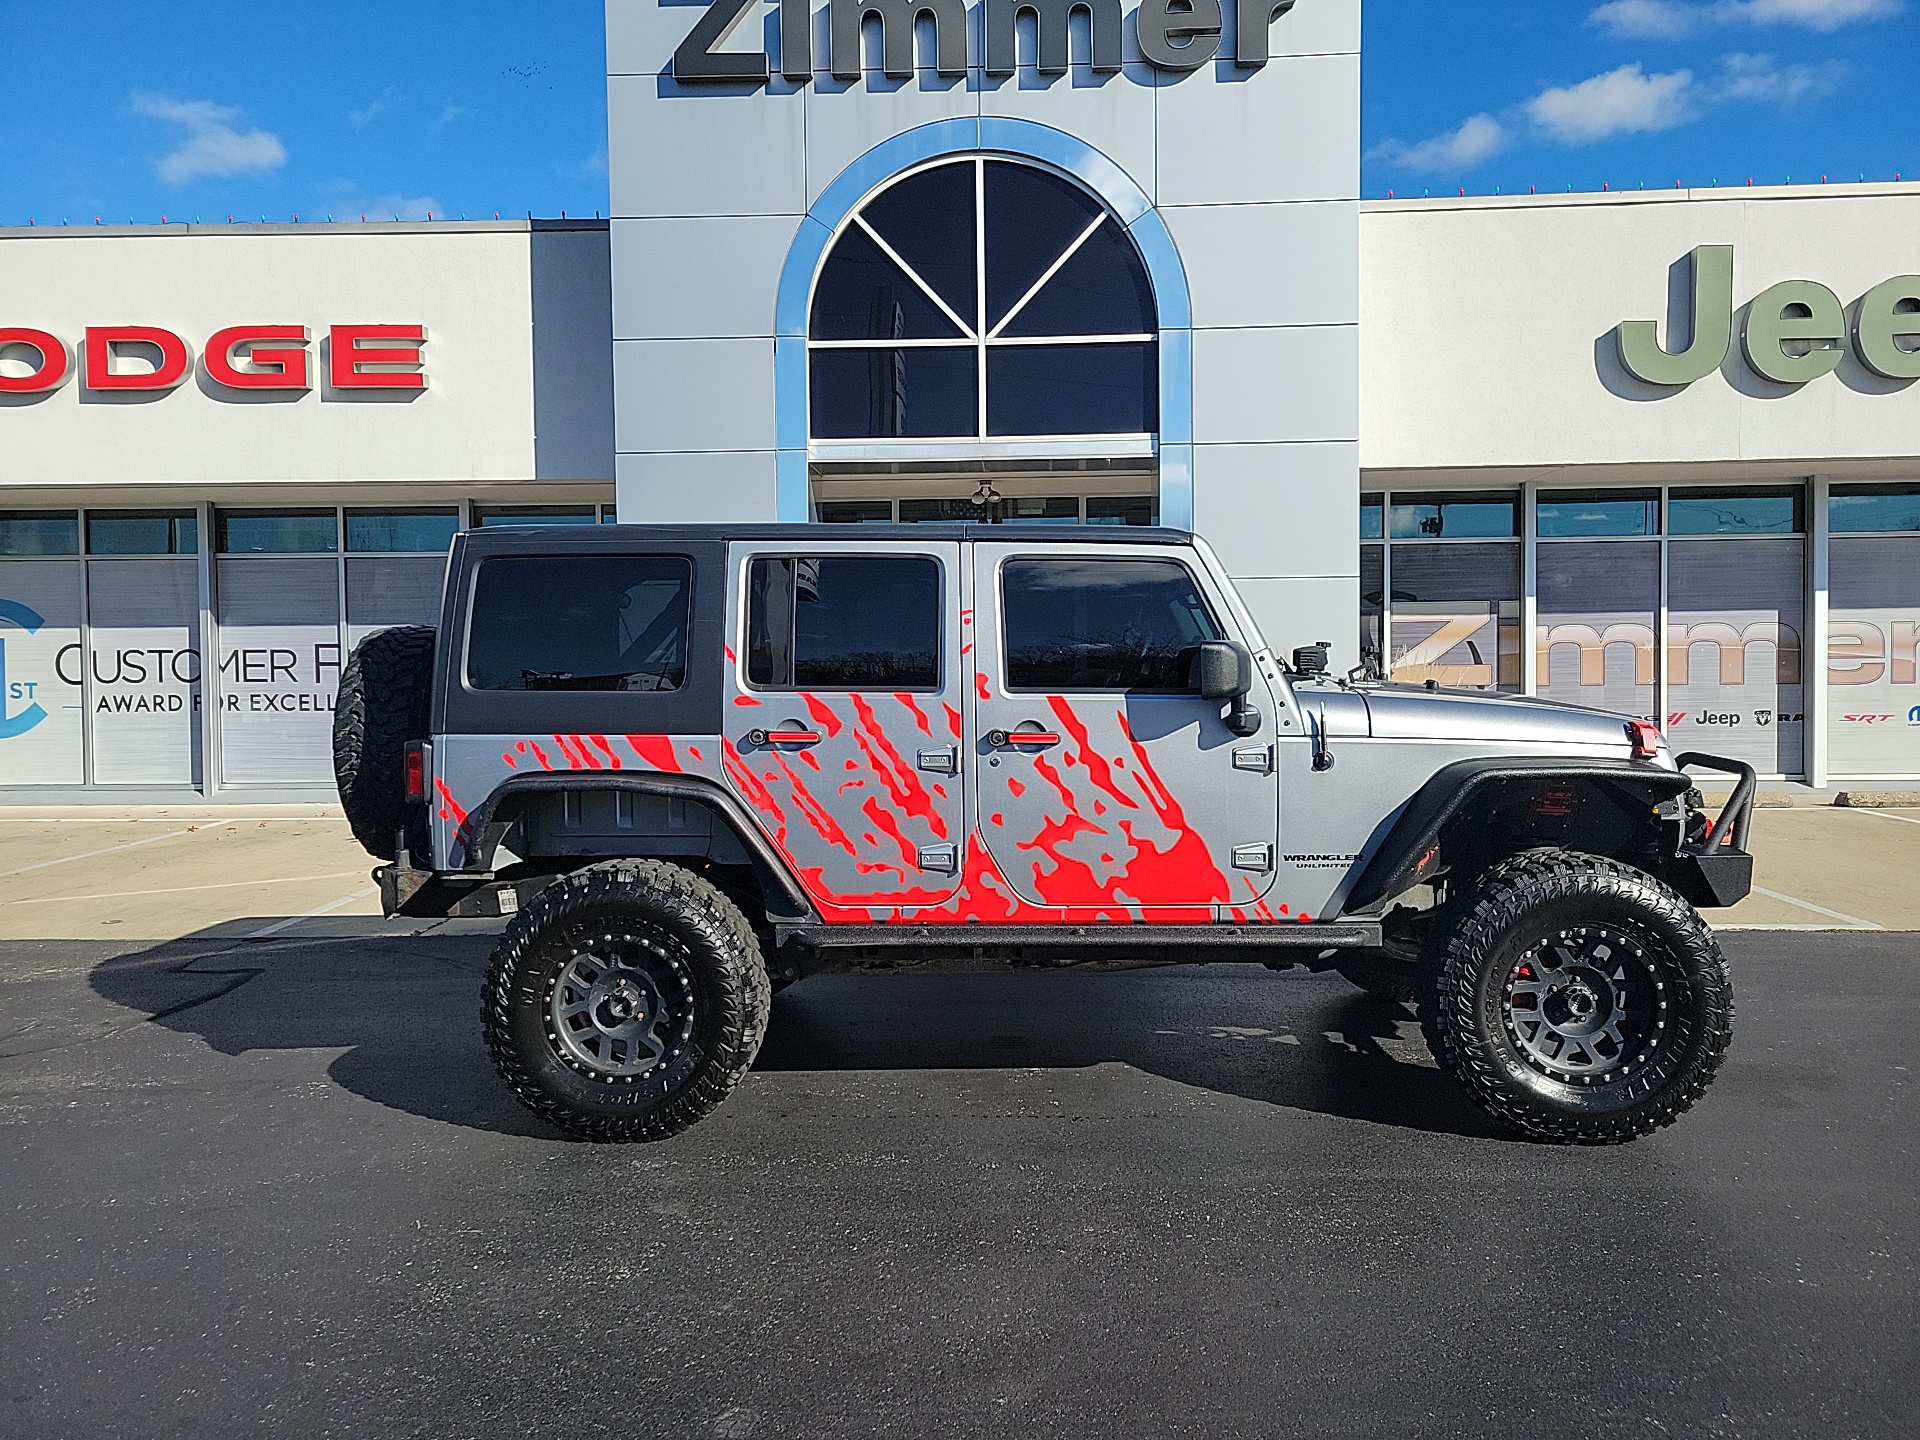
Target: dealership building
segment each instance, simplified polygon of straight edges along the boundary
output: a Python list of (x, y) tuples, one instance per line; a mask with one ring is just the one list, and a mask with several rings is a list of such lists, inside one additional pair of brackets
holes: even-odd
[(1360, 26), (1351, 0), (875, 0), (609, 0), (610, 220), (0, 229), (0, 803), (327, 798), (331, 707), (344, 655), (371, 628), (435, 620), (444, 549), (457, 527), (512, 523), (936, 520), (1193, 527), (1212, 542), (1277, 650), (1331, 640), (1339, 667), (1658, 715), (1679, 744), (1748, 758), (1766, 775), (1819, 787), (1920, 778), (1920, 184), (1359, 201)]

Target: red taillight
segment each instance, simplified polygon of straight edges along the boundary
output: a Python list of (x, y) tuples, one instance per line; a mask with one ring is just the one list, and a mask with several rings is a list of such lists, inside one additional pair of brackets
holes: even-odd
[(1633, 721), (1627, 723), (1626, 728), (1632, 747), (1633, 759), (1655, 759), (1659, 756), (1661, 739), (1658, 725), (1649, 721)]
[(422, 742), (409, 742), (404, 750), (404, 770), (406, 799), (410, 802), (424, 802), (427, 797), (427, 764), (425, 747)]

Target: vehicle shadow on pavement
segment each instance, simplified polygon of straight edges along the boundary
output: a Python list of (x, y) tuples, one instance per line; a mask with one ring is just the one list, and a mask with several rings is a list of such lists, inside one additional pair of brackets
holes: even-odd
[(484, 936), (288, 940), (249, 943), (191, 938), (103, 961), (89, 973), (94, 993), (173, 1031), (196, 1036), (222, 1054), (239, 1055), (254, 1050), (340, 1050), (327, 1075), (346, 1090), (381, 1105), (440, 1122), (485, 1131), (549, 1139), (559, 1135), (513, 1100), (492, 1069), (479, 1026), (479, 988), (491, 941)]
[[(1410, 1009), (1370, 1000), (1334, 976), (1275, 975), (1253, 967), (1225, 966), (1107, 974), (1036, 972), (817, 976), (778, 996), (756, 1071), (769, 1078), (790, 1073), (962, 1070), (1046, 1071), (1122, 1064), (1179, 1084), (1251, 1101), (1407, 1129), (1476, 1137), (1495, 1134), (1476, 1110), (1431, 1066)], [(513, 1100), (491, 1068), (479, 1027), (479, 987), (491, 942), (487, 936), (431, 936), (253, 941), (194, 937), (103, 961), (87, 977), (97, 996), (231, 1056), (257, 1050), (339, 1050), (327, 1074), (347, 1091), (387, 1107), (463, 1128), (549, 1139), (560, 1137)]]
[(1474, 1105), (1431, 1065), (1412, 1008), (1373, 1001), (1336, 976), (1272, 974), (1254, 967), (1223, 966), (1105, 974), (1017, 973), (817, 976), (776, 997), (768, 1036), (756, 1072), (1068, 1069), (1118, 1063), (1182, 1084), (1241, 1099), (1408, 1129), (1482, 1138), (1498, 1135)]

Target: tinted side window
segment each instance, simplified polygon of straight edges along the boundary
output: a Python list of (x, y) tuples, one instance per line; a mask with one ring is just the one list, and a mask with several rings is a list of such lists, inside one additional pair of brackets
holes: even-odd
[(679, 556), (506, 556), (482, 562), (476, 583), (468, 649), (468, 684), (481, 690), (673, 691), (684, 684), (693, 565)]
[(1008, 688), (1047, 691), (1091, 690), (1172, 693), (1187, 693), (1194, 648), (1203, 641), (1223, 638), (1187, 570), (1175, 562), (1125, 559), (1014, 560), (1004, 567), (1002, 585)]
[(942, 597), (939, 567), (932, 559), (828, 556), (756, 559), (749, 568), (748, 680), (756, 687), (901, 691), (938, 689), (938, 646)]

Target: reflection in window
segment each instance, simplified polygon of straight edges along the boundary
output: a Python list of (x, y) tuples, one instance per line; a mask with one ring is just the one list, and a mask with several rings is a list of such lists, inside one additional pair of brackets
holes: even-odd
[(474, 506), (474, 525), (482, 528), (562, 524), (595, 524), (599, 519), (595, 505), (562, 506)]
[(1536, 513), (1537, 533), (1543, 538), (1566, 538), (1650, 536), (1659, 534), (1660, 495), (1656, 489), (1627, 491), (1543, 492), (1538, 497)]
[(750, 565), (747, 664), (749, 683), (758, 688), (789, 689), (913, 691), (938, 689), (938, 644), (942, 604), (940, 570), (932, 558), (829, 556), (757, 559)]
[(198, 517), (194, 511), (88, 511), (86, 524), (88, 553), (95, 555), (193, 555), (198, 551)]
[(811, 434), (818, 439), (984, 439), (990, 436), (1147, 435), (1157, 429), (1157, 319), (1147, 271), (1123, 225), (1077, 184), (1036, 166), (979, 157), (941, 163), (898, 180), (868, 201), (837, 238), (816, 280), (810, 322)]
[(1668, 511), (1670, 533), (1674, 535), (1791, 535), (1805, 532), (1806, 492), (1803, 486), (1780, 486), (1740, 490), (1720, 488), (1676, 489), (1670, 492)]
[(1002, 575), (1002, 612), (1005, 635), (1007, 685), (1010, 690), (1064, 691), (1089, 690), (1137, 693), (1190, 693), (1191, 661), (1200, 642), (1223, 638), (1186, 568), (1172, 561), (1104, 559), (1011, 560)]
[(817, 506), (817, 518), (820, 523), (848, 524), (892, 523), (892, 501), (822, 501)]
[(388, 510), (352, 509), (346, 510), (346, 541), (349, 552), (445, 553), (460, 527), (459, 511), (452, 507)]
[(295, 554), (334, 553), (338, 550), (337, 513), (331, 508), (272, 510), (221, 510), (216, 513), (215, 530), (216, 550), (222, 554)]
[(77, 555), (79, 534), (77, 512), (0, 511), (0, 556)]
[(1836, 485), (1831, 490), (1830, 527), (1833, 533), (1920, 533), (1920, 483), (1883, 485)]
[(1384, 537), (1384, 495), (1377, 493), (1362, 494), (1360, 511), (1361, 539), (1366, 540), (1378, 540)]
[(658, 692), (676, 690), (684, 683), (692, 574), (691, 562), (677, 556), (506, 556), (483, 561), (476, 581), (468, 650), (468, 683), (476, 689)]
[(1391, 680), (1408, 683), (1432, 682), (1442, 687), (1519, 690), (1521, 678), (1521, 552), (1517, 543), (1443, 544), (1396, 544), (1392, 558)]
[(1088, 525), (1114, 525), (1140, 527), (1151, 527), (1159, 524), (1158, 499), (1148, 496), (1124, 497), (1089, 497), (1085, 504), (1085, 520)]
[(1392, 539), (1462, 539), (1513, 538), (1519, 535), (1519, 498), (1511, 493), (1469, 493), (1448, 495), (1395, 495), (1390, 517)]

